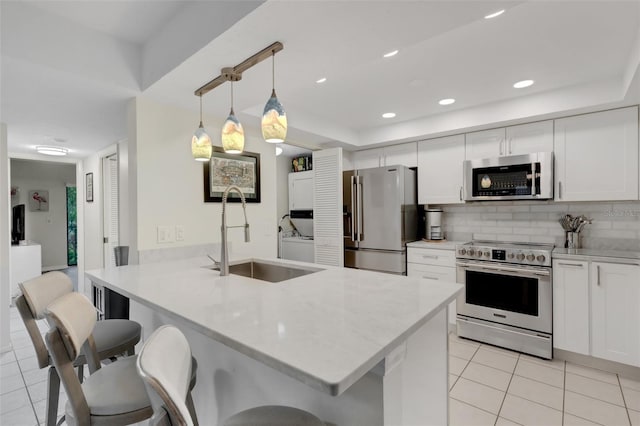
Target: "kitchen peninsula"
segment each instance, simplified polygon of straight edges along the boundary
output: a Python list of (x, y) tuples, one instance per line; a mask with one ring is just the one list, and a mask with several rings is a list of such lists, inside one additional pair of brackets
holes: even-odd
[(447, 358), (447, 307), (462, 289), (462, 285), (352, 269), (330, 267), (283, 260), (258, 260), (271, 265), (315, 269), (313, 273), (279, 282), (266, 282), (233, 274), (222, 277), (211, 268), (211, 261), (204, 257), (169, 262), (117, 267), (88, 271), (85, 275), (97, 286), (104, 286), (131, 299), (131, 318), (142, 323), (145, 337), (165, 322), (175, 324), (186, 334), (199, 365), (194, 400), (201, 424), (214, 424), (242, 409), (265, 404), (280, 404), (302, 408), (335, 425), (412, 425), (447, 424), (448, 391)]

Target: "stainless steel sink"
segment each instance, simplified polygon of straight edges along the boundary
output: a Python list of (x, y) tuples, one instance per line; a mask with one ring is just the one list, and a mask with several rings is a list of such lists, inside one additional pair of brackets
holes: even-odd
[[(295, 266), (288, 266), (255, 261), (249, 261), (237, 264), (229, 265), (229, 270), (230, 274), (238, 275), (250, 278), (271, 282), (279, 282), (321, 271), (323, 269), (317, 268), (306, 268)], [(217, 270), (220, 268), (213, 268)]]

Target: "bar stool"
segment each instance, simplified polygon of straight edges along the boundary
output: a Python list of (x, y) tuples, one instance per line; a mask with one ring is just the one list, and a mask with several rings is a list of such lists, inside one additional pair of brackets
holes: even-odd
[[(67, 393), (68, 401), (65, 408), (65, 417), (67, 424), (84, 426), (93, 425), (127, 425), (148, 419), (153, 413), (143, 382), (136, 371), (136, 356), (122, 358), (105, 366), (101, 366), (92, 332), (96, 323), (96, 311), (91, 303), (84, 295), (77, 293), (69, 293), (50, 303), (45, 311), (45, 317), (52, 328), (45, 334), (45, 342), (51, 356), (53, 364)], [(74, 362), (82, 351), (92, 374), (81, 384), (74, 370)]]
[[(188, 385), (191, 351), (188, 341), (181, 331), (173, 326), (167, 325), (159, 328), (147, 339), (137, 358), (137, 369), (145, 384), (154, 413), (149, 424), (154, 425), (192, 426), (194, 422), (184, 403), (186, 390)], [(326, 426), (321, 420), (307, 412), (293, 407), (277, 406), (260, 406), (243, 411), (234, 415), (223, 422), (223, 426)]]
[[(59, 396), (60, 380), (49, 355), (36, 321), (44, 318), (44, 313), (47, 306), (60, 297), (73, 292), (73, 286), (69, 277), (63, 273), (55, 271), (47, 273), (19, 284), (22, 293), (15, 301), (17, 307), (34, 347), (39, 368), (49, 367), (46, 424), (52, 426), (56, 424)], [(97, 322), (93, 331), (99, 361), (123, 354), (133, 355), (135, 346), (141, 339), (141, 326), (136, 321), (114, 319)], [(73, 365), (78, 368), (78, 378), (81, 383), (83, 379), (83, 365), (87, 363), (85, 357), (81, 355), (74, 360)]]

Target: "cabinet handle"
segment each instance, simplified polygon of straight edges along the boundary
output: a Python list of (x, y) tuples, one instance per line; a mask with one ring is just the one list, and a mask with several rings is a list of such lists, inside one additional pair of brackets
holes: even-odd
[(596, 278), (596, 282), (597, 286), (599, 286), (601, 285), (600, 280), (600, 265), (596, 265), (596, 273), (597, 277)]
[(560, 266), (564, 266), (575, 267), (582, 268), (583, 266), (583, 264), (577, 263), (570, 263), (558, 262), (559, 267)]
[(558, 198), (561, 199), (562, 199), (562, 183), (560, 180), (558, 183)]
[(459, 197), (460, 201), (463, 201), (463, 188), (461, 185), (459, 192)]
[(438, 259), (438, 256), (434, 255), (422, 255), (423, 258), (428, 259)]
[(512, 138), (509, 138), (509, 154), (513, 153), (512, 152)]
[(440, 278), (431, 276), (423, 275), (422, 277), (423, 279), (436, 280), (440, 280), (438, 279)]
[(502, 155), (503, 155), (504, 151), (503, 149), (503, 145), (505, 141), (503, 140), (501, 140), (499, 146), (500, 151), (499, 154)]

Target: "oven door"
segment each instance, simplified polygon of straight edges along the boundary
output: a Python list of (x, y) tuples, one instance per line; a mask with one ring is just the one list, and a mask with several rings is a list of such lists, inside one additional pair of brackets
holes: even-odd
[(487, 262), (457, 261), (457, 282), (465, 285), (465, 291), (458, 296), (457, 303), (457, 314), (541, 332), (552, 333), (552, 289), (551, 270), (548, 268), (494, 264)]

